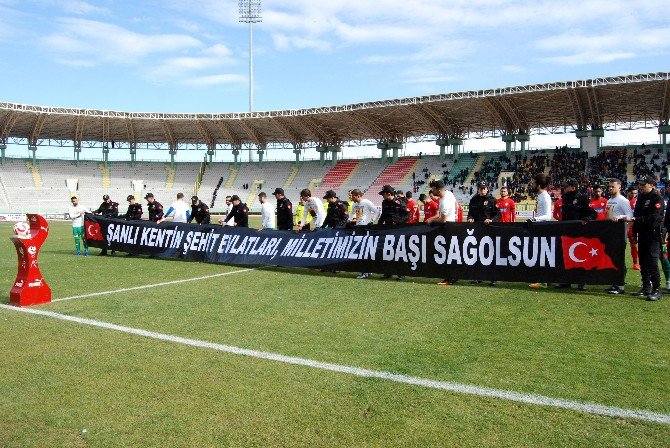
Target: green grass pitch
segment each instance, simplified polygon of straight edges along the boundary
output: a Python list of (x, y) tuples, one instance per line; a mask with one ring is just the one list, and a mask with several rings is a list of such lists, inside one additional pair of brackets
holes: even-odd
[[(57, 446), (385, 446), (670, 446), (670, 425), (609, 417), (431, 389), (269, 361), (176, 344), (0, 308), (0, 447)], [(300, 269), (266, 268), (199, 281), (47, 304), (39, 309), (194, 339), (375, 370), (611, 406), (670, 414), (670, 296), (654, 304), (629, 296), (608, 296), (602, 287), (589, 286), (589, 292), (530, 290), (526, 284), (503, 283), (497, 288), (464, 284), (439, 288), (432, 279), (357, 280), (354, 273), (326, 274)], [(51, 234), (40, 254), (41, 268), (56, 298), (236, 271), (239, 267), (155, 259), (114, 257), (75, 257), (69, 223), (51, 223)], [(17, 271), (10, 224), (0, 224), (0, 303), (5, 303)], [(638, 272), (627, 273), (630, 292), (640, 283)]]

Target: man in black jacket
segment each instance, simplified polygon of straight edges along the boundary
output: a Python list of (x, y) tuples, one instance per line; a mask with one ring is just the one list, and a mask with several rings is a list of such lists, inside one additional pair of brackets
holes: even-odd
[[(97, 210), (93, 211), (94, 214), (98, 214), (104, 217), (109, 218), (116, 218), (119, 212), (118, 210), (119, 204), (115, 202), (111, 201), (110, 196), (106, 194), (103, 197), (103, 201)], [(101, 250), (99, 256), (107, 256), (107, 249), (106, 247)], [(115, 255), (115, 251), (111, 250), (111, 256)]]
[(378, 222), (379, 225), (395, 225), (405, 223), (409, 218), (409, 213), (404, 205), (403, 206), (401, 201), (395, 197), (395, 190), (389, 185), (384, 185), (382, 189), (379, 193), (384, 199), (382, 203), (382, 212)]
[(338, 198), (336, 192), (332, 190), (328, 190), (323, 198), (328, 201), (328, 209), (322, 228), (328, 228), (345, 227), (348, 220), (348, 208), (346, 204)]
[(467, 219), (469, 223), (480, 222), (485, 224), (489, 224), (492, 222), (498, 222), (500, 219), (500, 212), (496, 205), (496, 199), (490, 194), (488, 186), (486, 182), (481, 181), (477, 185), (478, 190), (476, 195), (473, 196), (469, 204), (469, 207)]
[(152, 193), (147, 193), (144, 198), (148, 202), (147, 207), (149, 215), (149, 220), (155, 223), (162, 219), (164, 215), (163, 208), (162, 204), (157, 201)]
[[(500, 219), (500, 212), (496, 205), (496, 199), (490, 194), (488, 186), (486, 182), (480, 181), (477, 185), (478, 190), (476, 195), (474, 195), (470, 201), (467, 219), (468, 223), (483, 223), (487, 225), (493, 222), (498, 222)], [(469, 283), (478, 284), (482, 283), (481, 280), (473, 280)], [(497, 281), (491, 281), (490, 286), (497, 286)]]
[[(568, 179), (565, 185), (564, 192), (562, 196), (562, 208), (561, 221), (572, 221), (577, 220), (585, 223), (597, 219), (597, 212), (590, 207), (588, 197), (578, 191), (579, 185), (577, 179)], [(572, 285), (565, 283), (559, 283), (554, 288), (561, 289), (570, 288)], [(578, 288), (581, 292), (586, 290), (585, 284), (579, 284)]]
[(129, 204), (127, 211), (124, 218), (128, 221), (137, 220), (142, 220), (142, 209), (141, 204), (137, 203), (133, 195), (127, 196), (127, 200)]
[(196, 196), (192, 196), (192, 200), (191, 213), (187, 223), (191, 223), (194, 219), (199, 224), (210, 224), (210, 212), (209, 207)]
[(273, 194), (277, 201), (277, 207), (276, 211), (277, 217), (277, 230), (293, 230), (293, 219), (292, 204), (290, 200), (285, 197), (285, 191), (281, 188), (276, 188)]
[(648, 301), (656, 301), (661, 298), (660, 289), (659, 259), (663, 221), (664, 202), (661, 196), (654, 187), (656, 183), (654, 177), (648, 176), (638, 181), (639, 191), (633, 217), (633, 235), (637, 237), (642, 280), (642, 289), (633, 295), (646, 297)]
[(242, 203), (238, 195), (233, 195), (231, 198), (233, 206), (232, 210), (226, 217), (223, 221), (228, 222), (232, 218), (234, 218), (235, 226), (238, 227), (248, 227), (248, 208), (246, 204)]

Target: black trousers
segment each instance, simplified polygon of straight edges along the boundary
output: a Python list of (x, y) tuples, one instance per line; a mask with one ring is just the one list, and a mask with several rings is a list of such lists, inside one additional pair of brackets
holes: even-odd
[(661, 248), (660, 238), (652, 236), (653, 237), (643, 237), (638, 239), (639, 257), (643, 288), (647, 289), (651, 283), (652, 289), (660, 289), (659, 257)]

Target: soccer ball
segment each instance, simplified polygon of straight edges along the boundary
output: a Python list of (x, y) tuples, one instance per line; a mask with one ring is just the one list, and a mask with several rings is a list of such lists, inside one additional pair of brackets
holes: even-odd
[(14, 225), (14, 233), (21, 239), (27, 239), (31, 238), (30, 227), (26, 222), (19, 222)]

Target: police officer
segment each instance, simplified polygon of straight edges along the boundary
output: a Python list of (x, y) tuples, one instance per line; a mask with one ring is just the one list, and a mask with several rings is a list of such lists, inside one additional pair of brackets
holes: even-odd
[[(487, 182), (481, 181), (477, 185), (477, 193), (470, 199), (467, 221), (470, 223), (483, 223), (487, 225), (493, 222), (498, 222), (500, 219), (500, 212), (496, 204), (496, 199), (490, 194)], [(469, 283), (478, 284), (483, 283), (479, 280), (473, 280)], [(491, 281), (490, 286), (497, 286), (497, 281)]]
[(384, 199), (382, 203), (382, 212), (377, 224), (382, 225), (395, 225), (404, 223), (408, 220), (409, 216), (405, 206), (403, 206), (401, 201), (395, 197), (395, 191), (391, 185), (384, 185), (382, 189), (379, 193)]
[(662, 197), (654, 187), (656, 183), (653, 177), (649, 176), (638, 180), (639, 191), (633, 217), (633, 235), (637, 237), (642, 280), (642, 289), (633, 294), (637, 296), (646, 296), (647, 301), (658, 301), (661, 297), (660, 289), (659, 258), (661, 246), (661, 237), (664, 215), (664, 205)]
[(128, 221), (135, 220), (142, 220), (142, 209), (141, 204), (137, 203), (133, 195), (126, 196), (129, 203), (128, 209), (125, 215), (125, 219)]
[(328, 201), (328, 207), (325, 219), (322, 228), (328, 228), (345, 227), (348, 220), (348, 204), (346, 204), (338, 198), (336, 192), (332, 190), (328, 190), (323, 198)]
[(199, 224), (210, 224), (210, 214), (209, 207), (196, 196), (193, 196), (191, 200), (192, 200), (191, 213), (187, 223), (191, 223), (194, 219)]
[(285, 197), (285, 191), (281, 188), (276, 188), (273, 194), (277, 201), (277, 207), (276, 211), (277, 219), (277, 230), (293, 230), (293, 219), (292, 204), (290, 200)]
[[(103, 197), (103, 201), (99, 207), (92, 213), (100, 215), (106, 218), (116, 218), (118, 215), (118, 210), (119, 204), (115, 202), (111, 201), (109, 195), (105, 194)], [(107, 256), (107, 249), (105, 246), (100, 253), (99, 256)], [(111, 250), (111, 255), (115, 255), (115, 251)]]
[[(579, 191), (579, 183), (576, 179), (572, 178), (567, 180), (564, 186), (564, 191), (562, 198), (561, 221), (571, 221), (578, 220), (584, 223), (597, 219), (597, 213), (594, 209), (590, 207), (590, 202), (587, 196)], [(571, 284), (559, 283), (554, 288), (561, 289), (570, 288)], [(586, 291), (585, 284), (579, 284), (577, 288), (581, 291)]]
[(248, 208), (246, 204), (242, 203), (238, 195), (233, 195), (231, 199), (233, 206), (230, 213), (225, 217), (223, 221), (227, 223), (230, 219), (234, 219), (235, 225), (237, 227), (248, 227)]
[(155, 223), (162, 219), (164, 215), (163, 208), (162, 204), (157, 201), (152, 193), (147, 193), (144, 198), (148, 202), (147, 206), (149, 215), (149, 220)]
[[(382, 212), (377, 224), (396, 225), (407, 222), (411, 214), (407, 210), (407, 208), (400, 199), (396, 198), (395, 191), (391, 185), (384, 185), (382, 189), (379, 193), (384, 199), (382, 203)], [(392, 274), (384, 274), (383, 278), (391, 278)], [(406, 276), (399, 275), (397, 280), (403, 280)]]
[[(128, 221), (137, 220), (141, 220), (143, 212), (142, 209), (141, 204), (137, 203), (133, 195), (126, 196), (129, 203), (128, 209), (125, 215), (125, 219)], [(133, 253), (129, 253), (125, 256), (131, 257), (137, 255)]]
[(496, 205), (496, 199), (490, 194), (488, 186), (486, 182), (480, 181), (477, 185), (478, 190), (476, 195), (474, 195), (470, 201), (467, 219), (469, 223), (482, 222), (489, 225), (492, 222), (498, 222), (500, 219), (500, 212)]

